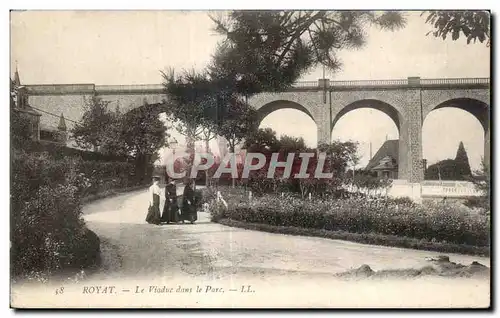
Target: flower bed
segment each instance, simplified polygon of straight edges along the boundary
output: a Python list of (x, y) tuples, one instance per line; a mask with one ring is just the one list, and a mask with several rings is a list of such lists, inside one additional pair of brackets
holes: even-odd
[(490, 244), (490, 220), (488, 216), (478, 214), (464, 206), (457, 204), (451, 204), (431, 203), (423, 205), (393, 201), (358, 199), (353, 198), (334, 200), (322, 199), (305, 200), (293, 196), (267, 195), (253, 199), (251, 203), (243, 192), (237, 193), (233, 190), (229, 193), (222, 191), (224, 198), (228, 204), (228, 209), (212, 200), (211, 207), (213, 221), (226, 219), (244, 222), (250, 224), (265, 224), (278, 227), (291, 227), (362, 234), (373, 234), (414, 239), (425, 242), (463, 245), (488, 248)]

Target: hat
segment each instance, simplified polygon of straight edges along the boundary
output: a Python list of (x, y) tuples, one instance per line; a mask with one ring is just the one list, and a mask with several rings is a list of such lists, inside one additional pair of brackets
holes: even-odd
[(152, 177), (152, 179), (156, 179), (160, 180), (161, 178), (161, 176), (157, 174), (154, 174)]

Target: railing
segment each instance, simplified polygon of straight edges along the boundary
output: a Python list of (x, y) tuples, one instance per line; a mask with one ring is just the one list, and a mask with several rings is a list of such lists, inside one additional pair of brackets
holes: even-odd
[(348, 81), (334, 81), (330, 82), (330, 86), (335, 87), (347, 87), (370, 86), (393, 86), (408, 85), (408, 80), (406, 79), (399, 79), (397, 80), (370, 80)]
[[(362, 80), (340, 81), (327, 81), (327, 87), (334, 88), (345, 88), (368, 87), (380, 87), (403, 86), (411, 85), (412, 86), (454, 86), (481, 85), (490, 85), (490, 78), (452, 78), (430, 79), (422, 79), (418, 78), (387, 80)], [(304, 82), (298, 82), (293, 85), (293, 88), (299, 89), (304, 88), (323, 88), (324, 84), (319, 81), (306, 81)]]
[[(487, 86), (491, 83), (489, 78), (452, 78), (430, 79), (421, 79), (417, 77), (411, 77), (406, 79), (382, 80), (363, 80), (341, 81), (320, 80), (316, 81), (305, 81), (297, 82), (291, 86), (294, 89), (322, 89), (326, 86), (327, 89), (350, 89), (370, 87), (376, 88), (379, 87), (403, 87), (407, 86), (416, 87), (424, 87), (475, 86)], [(87, 92), (95, 90), (97, 92), (133, 92), (150, 91), (156, 93), (163, 93), (164, 88), (162, 84), (113, 85), (75, 84), (62, 85), (56, 84), (54, 85), (27, 85), (29, 92), (34, 94), (69, 93)]]
[(463, 198), (482, 195), (482, 193), (475, 188), (473, 183), (465, 181), (429, 181), (427, 180), (420, 183), (409, 183), (405, 180), (399, 180), (397, 179), (392, 181), (392, 184), (386, 189), (382, 188), (378, 189), (368, 189), (358, 188), (351, 185), (344, 185), (345, 190), (367, 194), (374, 196), (383, 196), (387, 195), (391, 197), (409, 197), (415, 200), (422, 198), (442, 198), (446, 197), (453, 198)]
[(482, 193), (476, 189), (473, 183), (465, 181), (424, 181), (422, 185), (422, 196), (428, 196), (451, 197), (478, 196)]
[(302, 82), (297, 82), (292, 85), (295, 88), (314, 88), (318, 87), (318, 81), (300, 81)]
[(488, 78), (444, 78), (440, 79), (421, 79), (420, 82), (421, 85), (489, 85), (490, 83), (490, 79)]
[(43, 93), (47, 94), (51, 93), (60, 94), (67, 93), (71, 93), (90, 92), (94, 90), (94, 84), (68, 84), (52, 85), (46, 84), (48, 85), (27, 85), (28, 93)]
[(161, 84), (139, 84), (135, 85), (96, 85), (95, 88), (97, 92), (102, 91), (115, 91), (119, 92), (124, 91), (140, 91), (147, 90), (160, 91), (164, 89), (164, 86)]

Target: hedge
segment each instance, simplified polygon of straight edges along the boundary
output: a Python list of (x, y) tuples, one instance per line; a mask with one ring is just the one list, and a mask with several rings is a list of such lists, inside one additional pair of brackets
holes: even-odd
[(232, 195), (222, 192), (229, 206), (228, 210), (213, 200), (211, 204), (212, 220), (227, 219), (257, 224), (266, 224), (274, 226), (297, 227), (330, 231), (343, 231), (351, 233), (388, 235), (412, 238), (425, 241), (468, 245), (482, 247), (488, 247), (490, 243), (490, 217), (476, 213), (464, 206), (457, 204), (430, 203), (423, 205), (408, 203), (400, 203), (392, 201), (359, 199), (354, 198), (340, 199), (314, 199), (310, 201), (292, 196), (286, 197), (275, 195), (265, 195), (250, 202), (242, 193), (236, 194), (234, 190)]

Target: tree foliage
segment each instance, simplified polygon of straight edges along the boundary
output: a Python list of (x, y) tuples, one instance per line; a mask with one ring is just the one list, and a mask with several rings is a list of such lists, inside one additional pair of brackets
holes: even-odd
[(462, 180), (457, 178), (457, 174), (456, 163), (454, 159), (446, 159), (438, 162), (429, 166), (428, 167), (425, 172), (425, 180)]
[(457, 177), (458, 177), (462, 178), (459, 180), (464, 180), (471, 176), (471, 170), (467, 153), (463, 144), (463, 142), (460, 142), (457, 151), (455, 159), (456, 167), (456, 171)]
[(166, 140), (169, 136), (167, 133), (167, 128), (163, 122), (159, 119), (158, 112), (148, 105), (143, 106), (135, 109), (123, 115), (120, 137), (119, 138), (123, 143), (127, 152), (138, 158), (139, 157), (148, 156), (154, 159), (157, 155), (158, 150), (166, 144)]
[(214, 85), (207, 72), (183, 71), (179, 76), (175, 76), (173, 68), (169, 73), (162, 72), (164, 82), (164, 86), (169, 99), (166, 106), (166, 110), (167, 116), (173, 119), (175, 123), (174, 125), (177, 131), (188, 138), (188, 149), (194, 151), (194, 141), (203, 139), (208, 140), (215, 138), (216, 125), (218, 117), (217, 110), (220, 94), (216, 92)]
[(268, 151), (273, 152), (278, 150), (280, 146), (279, 147), (279, 142), (276, 136), (276, 132), (270, 128), (261, 128), (248, 135), (244, 143), (243, 148), (250, 152), (261, 152)]
[(286, 154), (294, 152), (300, 152), (305, 150), (308, 148), (305, 142), (305, 140), (301, 137), (297, 137), (285, 135), (282, 135), (279, 140), (280, 153), (281, 152), (285, 154)]
[(95, 151), (98, 151), (100, 147), (104, 145), (105, 141), (112, 139), (116, 136), (109, 136), (115, 130), (111, 128), (119, 124), (116, 117), (108, 108), (109, 102), (105, 101), (98, 97), (92, 96), (91, 98), (85, 100), (85, 111), (80, 122), (75, 124), (72, 130), (72, 134), (78, 146), (84, 149), (91, 149)]
[(457, 41), (462, 35), (467, 39), (467, 44), (478, 41), (481, 43), (486, 42), (489, 47), (490, 43), (490, 21), (491, 13), (487, 11), (424, 11), (421, 15), (426, 15), (426, 23), (433, 25), (435, 30), (428, 33), (441, 38), (444, 40), (451, 35), (452, 40)]
[(335, 171), (339, 176), (344, 177), (348, 167), (356, 165), (359, 161), (359, 157), (357, 153), (358, 147), (358, 143), (350, 141), (343, 142), (339, 141), (334, 141), (329, 144), (321, 144), (318, 146), (318, 150), (327, 154), (332, 171)]
[(237, 145), (241, 144), (246, 137), (258, 129), (258, 116), (256, 110), (235, 95), (233, 95), (224, 101), (227, 106), (222, 108), (226, 110), (221, 120), (217, 122), (217, 132), (228, 141), (228, 145), (231, 152), (234, 152)]
[(112, 111), (108, 109), (108, 103), (96, 97), (92, 97), (91, 101), (87, 101), (87, 108), (84, 114), (81, 122), (76, 124), (72, 132), (79, 146), (85, 149), (91, 148), (107, 155), (128, 156), (135, 158), (136, 162), (136, 168), (144, 172), (143, 176), (146, 176), (153, 163), (158, 157), (158, 150), (166, 144), (166, 138), (168, 138), (167, 128), (163, 122), (159, 119), (157, 105), (151, 106), (146, 104), (127, 113), (121, 114), (117, 111)]
[(31, 132), (31, 125), (30, 121), (26, 118), (19, 112), (12, 108), (10, 110), (10, 129), (11, 145), (16, 148), (22, 148), (26, 145), (31, 142), (32, 135)]
[(223, 87), (228, 87), (246, 96), (264, 91), (279, 91), (287, 88), (313, 67), (323, 65), (331, 71), (337, 71), (342, 67), (337, 55), (340, 50), (361, 48), (367, 40), (366, 28), (374, 25), (387, 30), (395, 30), (404, 26), (406, 21), (402, 14), (397, 12), (351, 11), (308, 11), (284, 10), (280, 11), (232, 11), (211, 17), (216, 24), (215, 31), (222, 35), (224, 39), (214, 56), (210, 69), (212, 76), (220, 82)]
[(453, 180), (457, 181), (464, 180), (469, 180), (471, 177), (471, 170), (467, 154), (462, 141), (460, 142), (455, 159), (446, 159), (438, 162), (428, 167), (425, 172), (425, 180)]

